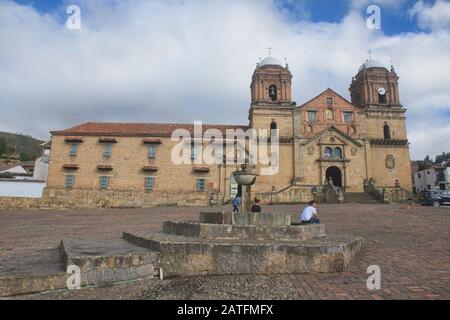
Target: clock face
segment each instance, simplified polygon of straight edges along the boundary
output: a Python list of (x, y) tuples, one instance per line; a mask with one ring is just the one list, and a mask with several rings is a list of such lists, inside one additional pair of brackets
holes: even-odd
[(381, 95), (385, 95), (386, 93), (386, 89), (382, 87), (381, 86), (378, 90), (378, 93)]

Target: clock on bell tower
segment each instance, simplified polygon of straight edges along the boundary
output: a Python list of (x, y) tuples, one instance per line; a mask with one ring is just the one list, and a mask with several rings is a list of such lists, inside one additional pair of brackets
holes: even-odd
[(398, 82), (399, 78), (396, 73), (393, 67), (389, 70), (385, 68), (383, 64), (375, 60), (370, 59), (363, 64), (355, 77), (354, 77), (350, 87), (351, 100), (354, 105), (361, 107), (401, 108), (398, 89)]

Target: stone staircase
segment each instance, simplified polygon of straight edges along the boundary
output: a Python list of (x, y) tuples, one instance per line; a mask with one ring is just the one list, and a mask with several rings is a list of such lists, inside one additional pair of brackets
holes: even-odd
[(347, 192), (345, 193), (344, 194), (344, 203), (362, 203), (360, 204), (369, 203), (375, 204), (378, 203), (382, 203), (381, 201), (374, 196), (368, 193), (364, 192), (358, 193), (353, 193)]

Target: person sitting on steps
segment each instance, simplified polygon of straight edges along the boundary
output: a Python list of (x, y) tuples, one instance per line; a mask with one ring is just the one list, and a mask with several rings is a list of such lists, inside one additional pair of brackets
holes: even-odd
[(320, 221), (318, 217), (316, 209), (317, 207), (317, 202), (313, 200), (309, 202), (309, 206), (305, 208), (301, 214), (301, 220), (303, 224), (320, 224)]
[(262, 210), (260, 203), (261, 203), (261, 200), (257, 198), (255, 198), (254, 201), (254, 203), (251, 208), (251, 212), (259, 213), (263, 211)]

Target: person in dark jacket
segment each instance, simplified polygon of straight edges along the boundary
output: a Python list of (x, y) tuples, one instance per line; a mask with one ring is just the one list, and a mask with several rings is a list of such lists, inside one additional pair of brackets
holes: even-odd
[(262, 210), (260, 203), (261, 203), (261, 200), (257, 198), (255, 198), (254, 201), (254, 203), (251, 208), (251, 212), (259, 213), (263, 211)]

